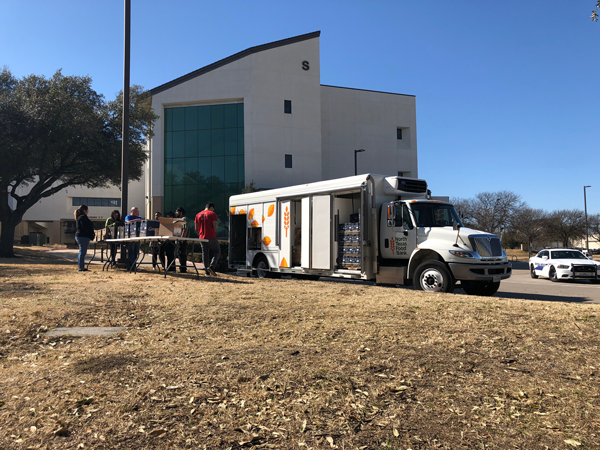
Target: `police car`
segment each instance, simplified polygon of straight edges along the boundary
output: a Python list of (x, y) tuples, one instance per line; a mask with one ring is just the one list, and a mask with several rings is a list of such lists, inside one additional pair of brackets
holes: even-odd
[(536, 278), (540, 277), (547, 278), (554, 282), (562, 280), (585, 279), (589, 280), (593, 283), (600, 283), (600, 263), (590, 260), (581, 251), (570, 249), (544, 249), (529, 260), (530, 273), (532, 278)]

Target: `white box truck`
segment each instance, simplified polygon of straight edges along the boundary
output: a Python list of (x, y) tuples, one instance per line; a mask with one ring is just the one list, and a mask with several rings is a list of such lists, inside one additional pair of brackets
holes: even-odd
[(468, 294), (489, 296), (495, 294), (502, 279), (510, 278), (512, 268), (497, 236), (464, 227), (458, 214), (449, 202), (432, 199), (425, 180), (370, 174), (356, 176), (245, 194), (230, 197), (229, 268), (261, 277), (274, 277), (286, 274), (299, 278), (316, 279), (322, 276), (374, 281), (380, 284), (407, 285), (429, 292), (453, 292), (457, 282)]

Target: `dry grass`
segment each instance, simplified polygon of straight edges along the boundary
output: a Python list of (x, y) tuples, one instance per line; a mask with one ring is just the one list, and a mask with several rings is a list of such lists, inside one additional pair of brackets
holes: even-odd
[[(410, 449), (511, 448), (597, 448), (600, 441), (600, 345), (599, 305), (553, 303), (442, 294), (430, 295), (410, 290), (344, 283), (240, 278), (226, 275), (216, 279), (166, 278), (150, 273), (131, 275), (117, 271), (78, 273), (74, 264), (31, 252), (17, 260), (0, 260), (0, 364), (0, 448), (68, 449), (205, 448), (209, 449), (268, 448)], [(129, 330), (111, 338), (46, 338), (42, 331), (58, 326), (127, 326)]]

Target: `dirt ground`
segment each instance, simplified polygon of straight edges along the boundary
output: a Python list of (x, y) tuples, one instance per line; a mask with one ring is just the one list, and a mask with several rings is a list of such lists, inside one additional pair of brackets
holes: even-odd
[[(102, 272), (98, 266), (85, 273), (77, 273), (75, 264), (41, 253), (19, 249), (20, 258), (0, 261), (0, 448), (34, 449), (261, 448), (288, 449), (433, 449), (514, 448), (523, 449), (600, 448), (600, 305), (595, 305), (488, 298), (448, 294), (428, 294), (411, 290), (347, 283), (283, 279), (263, 280), (225, 275), (197, 280), (186, 274), (165, 279), (155, 273)], [(129, 329), (113, 337), (49, 338), (43, 332), (59, 326), (124, 326)]]

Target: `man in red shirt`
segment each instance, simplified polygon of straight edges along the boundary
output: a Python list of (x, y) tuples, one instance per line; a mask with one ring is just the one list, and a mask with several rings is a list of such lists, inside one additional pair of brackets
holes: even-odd
[[(216, 232), (218, 225), (218, 220), (217, 216), (214, 212), (215, 207), (214, 203), (209, 202), (206, 206), (204, 211), (197, 214), (194, 221), (195, 225), (195, 229), (200, 239), (207, 239), (209, 242), (202, 242), (202, 257), (206, 275), (218, 276), (215, 271), (220, 254), (220, 248)], [(213, 255), (212, 259), (209, 259), (209, 249)]]

